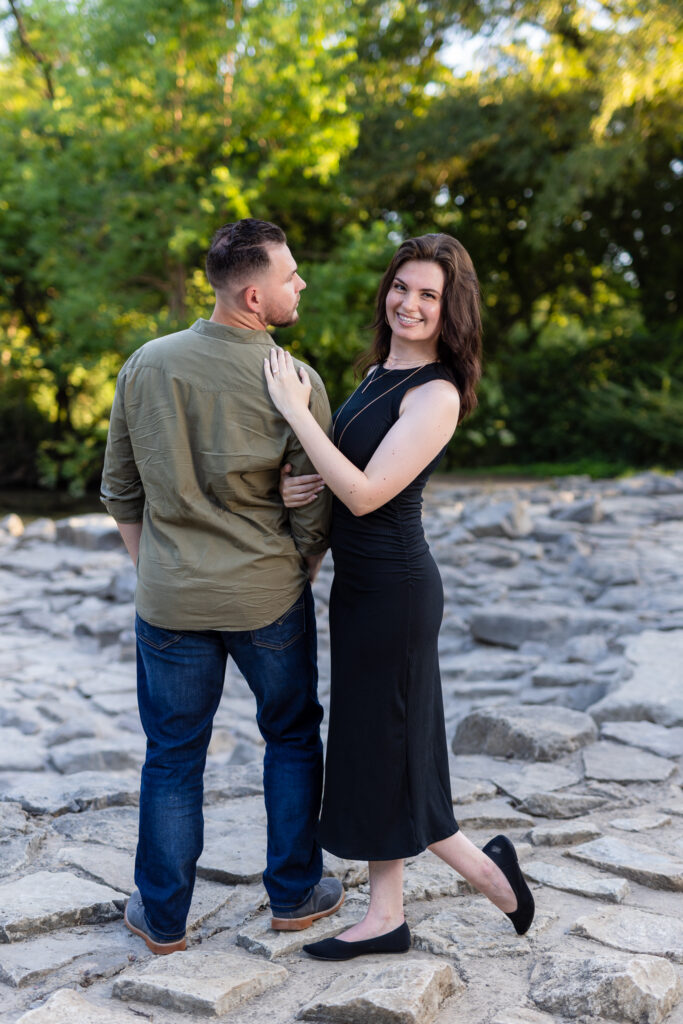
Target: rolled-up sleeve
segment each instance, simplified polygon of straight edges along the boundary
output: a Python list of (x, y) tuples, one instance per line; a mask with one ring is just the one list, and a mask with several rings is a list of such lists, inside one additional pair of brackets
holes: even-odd
[(135, 460), (125, 412), (126, 365), (118, 376), (111, 416), (105, 455), (100, 497), (108, 512), (118, 523), (136, 523), (142, 520), (145, 501), (145, 494)]
[[(304, 507), (288, 509), (291, 532), (298, 550), (304, 556), (320, 554), (328, 549), (331, 513), (331, 494), (328, 488), (324, 488), (318, 495), (316, 500)], [(332, 423), (331, 411), (325, 388), (318, 378), (313, 380), (310, 407), (313, 416), (325, 432), (330, 436)], [(316, 471), (302, 447), (297, 437), (292, 433), (287, 453), (287, 461), (292, 465), (292, 476), (316, 473)]]

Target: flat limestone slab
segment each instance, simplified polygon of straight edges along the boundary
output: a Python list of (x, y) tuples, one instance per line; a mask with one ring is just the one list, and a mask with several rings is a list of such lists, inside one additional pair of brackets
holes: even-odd
[(600, 722), (645, 720), (666, 726), (683, 726), (683, 691), (681, 687), (681, 665), (683, 661), (683, 630), (659, 631), (647, 630), (627, 640), (625, 654), (634, 666), (633, 674), (627, 682), (591, 707), (591, 714)]
[(405, 865), (403, 891), (405, 901), (418, 900), (433, 900), (445, 896), (456, 896), (470, 890), (466, 882), (451, 867), (428, 851)]
[(542, 956), (531, 971), (529, 995), (541, 1009), (566, 1016), (593, 1020), (604, 1017), (621, 1022), (660, 1024), (680, 999), (680, 983), (671, 964), (661, 958), (642, 956), (624, 960), (606, 957), (581, 958), (567, 956), (555, 952)]
[(60, 849), (57, 854), (57, 859), (63, 864), (78, 868), (93, 879), (129, 896), (135, 887), (134, 878), (135, 859), (133, 853), (93, 843), (80, 846), (70, 846)]
[(575, 818), (601, 807), (606, 803), (608, 798), (575, 793), (551, 792), (546, 792), (533, 793), (522, 802), (521, 809), (535, 816), (564, 820)]
[(43, 1006), (25, 1013), (18, 1019), (17, 1024), (140, 1024), (141, 1017), (122, 1008), (94, 1004), (72, 989), (60, 989), (52, 994)]
[(651, 888), (675, 891), (683, 891), (683, 861), (672, 858), (660, 853), (656, 849), (642, 845), (629, 844), (620, 839), (612, 837), (603, 837), (567, 851), (566, 855), (638, 882)]
[(525, 1007), (518, 1007), (520, 1008), (501, 1012), (492, 1019), (491, 1024), (556, 1024), (556, 1017)]
[(556, 825), (545, 825), (537, 826), (530, 831), (529, 838), (533, 846), (567, 846), (585, 842), (599, 837), (603, 834), (600, 829), (591, 822), (584, 822), (572, 821), (572, 823)]
[(378, 957), (360, 964), (351, 977), (338, 978), (321, 994), (304, 1007), (298, 1015), (299, 1019), (344, 1024), (430, 1024), (438, 1012), (444, 1000), (465, 990), (465, 984), (451, 965), (425, 960), (412, 959), (399, 963), (387, 963), (386, 958)]
[(449, 910), (440, 912), (424, 920), (412, 930), (413, 948), (450, 958), (458, 965), (463, 958), (501, 955), (522, 956), (527, 955), (532, 951), (531, 937), (549, 926), (556, 917), (551, 914), (538, 914), (527, 936), (518, 936), (511, 923), (504, 914), (482, 897), (461, 897), (454, 902)]
[(630, 888), (625, 879), (594, 877), (583, 871), (540, 861), (524, 861), (524, 873), (535, 882), (570, 893), (620, 904), (629, 894)]
[(0, 728), (0, 771), (10, 770), (36, 772), (41, 771), (45, 764), (46, 752), (44, 746), (33, 738), (25, 735), (19, 729), (8, 726)]
[(597, 738), (597, 728), (592, 718), (583, 712), (557, 706), (550, 707), (518, 704), (480, 708), (472, 711), (459, 722), (452, 744), (453, 753), (481, 754), (535, 761), (553, 761), (566, 754), (574, 752)]
[(118, 961), (118, 970), (128, 965), (134, 941), (132, 936), (120, 922), (114, 925), (55, 932), (20, 942), (0, 945), (0, 981), (18, 989), (31, 985), (78, 960), (84, 959), (83, 971), (92, 979), (92, 958), (106, 957), (110, 964)]
[(156, 958), (134, 974), (124, 975), (114, 983), (113, 994), (121, 999), (129, 999), (151, 1004), (178, 1012), (211, 1016), (220, 1016), (264, 992), (268, 989), (285, 981), (289, 973), (284, 967), (257, 961), (247, 956), (225, 951), (191, 950), (179, 955)]
[(628, 908), (610, 908), (600, 912), (578, 918), (571, 929), (573, 933), (613, 948), (665, 957), (679, 963), (683, 963), (683, 920), (671, 916), (653, 913), (630, 907)]
[(661, 782), (670, 777), (677, 770), (674, 762), (642, 750), (627, 747), (622, 744), (600, 741), (582, 751), (582, 755), (586, 778), (600, 781), (626, 783), (635, 782)]
[(243, 925), (237, 933), (236, 940), (237, 946), (270, 960), (301, 951), (303, 945), (336, 936), (362, 918), (368, 902), (357, 897), (352, 900), (347, 896), (346, 901), (340, 911), (331, 916), (319, 919), (310, 928), (300, 931), (277, 931), (270, 928), (271, 913), (262, 915)]
[(122, 773), (85, 771), (66, 776), (46, 772), (34, 773), (0, 773), (0, 799), (19, 803), (29, 813), (60, 815), (70, 811), (76, 812), (91, 808), (137, 804), (139, 800), (139, 773), (128, 772)]
[(267, 838), (265, 829), (253, 828), (244, 832), (227, 834), (225, 838), (210, 840), (206, 842), (201, 856), (197, 864), (197, 876), (228, 884), (250, 883), (260, 881), (266, 865), (266, 848)]
[(683, 756), (683, 727), (673, 727), (669, 728), (647, 721), (623, 721), (619, 722), (603, 722), (601, 728), (601, 738), (608, 739), (631, 746), (639, 747), (662, 757), (678, 757)]
[(490, 800), (472, 802), (456, 810), (456, 817), (459, 824), (462, 828), (477, 829), (519, 828), (531, 826), (534, 822), (529, 816), (512, 808), (505, 798), (500, 797)]
[(0, 941), (5, 942), (19, 941), (41, 933), (85, 923), (98, 923), (122, 917), (121, 907), (126, 898), (121, 893), (100, 884), (79, 877), (69, 872), (53, 872), (41, 871), (0, 885)]
[(539, 764), (535, 763), (529, 764), (497, 761), (491, 775), (492, 781), (508, 795), (518, 801), (525, 800), (535, 793), (559, 790), (575, 785), (582, 781), (582, 772), (577, 769), (550, 763)]
[(624, 831), (637, 833), (662, 827), (671, 823), (672, 818), (668, 815), (651, 812), (627, 817), (616, 818), (610, 820), (610, 826)]

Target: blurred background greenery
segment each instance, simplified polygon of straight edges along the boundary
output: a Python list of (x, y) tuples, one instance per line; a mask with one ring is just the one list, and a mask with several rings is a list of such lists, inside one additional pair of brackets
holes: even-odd
[(410, 0), (0, 0), (0, 133), (0, 485), (57, 488), (76, 494), (97, 485), (116, 373), (127, 355), (148, 338), (178, 329), (213, 308), (202, 268), (208, 241), (217, 225), (251, 214), (282, 224), (308, 283), (300, 322), (277, 337), (322, 374), (334, 405), (353, 387), (352, 360), (368, 344), (374, 291), (392, 250), (403, 237), (441, 229), (457, 236), (471, 252), (481, 280), (485, 313), (485, 369), (478, 412), (459, 429), (448, 453), (450, 467), (533, 466), (607, 473), (643, 465), (680, 466), (683, 460), (683, 318), (681, 306), (681, 133), (682, 24), (679, 3), (626, 0)]

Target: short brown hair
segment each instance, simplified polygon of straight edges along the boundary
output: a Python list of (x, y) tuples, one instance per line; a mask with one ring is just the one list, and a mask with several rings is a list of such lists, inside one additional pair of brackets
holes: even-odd
[(252, 218), (246, 218), (236, 222), (227, 224), (215, 231), (206, 259), (206, 269), (207, 277), (213, 289), (217, 291), (226, 286), (230, 279), (238, 279), (253, 271), (265, 270), (271, 264), (266, 246), (270, 244), (286, 244), (287, 239), (283, 230), (273, 223)]

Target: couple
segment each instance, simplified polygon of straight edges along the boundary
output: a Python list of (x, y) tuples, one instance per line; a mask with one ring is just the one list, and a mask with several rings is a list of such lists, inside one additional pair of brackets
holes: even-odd
[[(340, 909), (345, 895), (338, 879), (322, 877), (321, 846), (342, 858), (369, 860), (371, 897), (367, 915), (340, 936), (303, 947), (319, 959), (344, 960), (366, 953), (403, 952), (411, 945), (402, 899), (403, 860), (429, 847), (508, 915), (520, 935), (531, 925), (535, 906), (509, 839), (499, 835), (480, 850), (462, 835), (453, 815), (437, 654), (443, 599), (440, 579), (421, 530), (421, 492), (461, 418), (473, 409), (480, 368), (479, 286), (470, 258), (457, 240), (442, 234), (410, 239), (400, 246), (381, 280), (366, 376), (332, 420), (320, 378), (274, 347), (266, 327), (294, 324), (303, 282), (281, 228), (249, 218), (219, 229), (207, 257), (207, 277), (217, 296), (213, 315), (184, 331), (146, 343), (130, 357), (117, 378), (101, 492), (137, 568), (136, 611), (138, 702), (148, 747), (142, 774), (134, 893), (126, 906), (125, 923), (158, 955), (185, 949), (185, 926), (203, 842), (203, 770), (230, 654), (255, 695), (257, 723), (265, 741), (264, 788), (268, 825), (265, 883), (275, 930), (300, 930)], [(336, 568), (330, 600), (332, 691), (324, 792), (316, 661), (316, 632), (311, 587), (330, 539)]]

